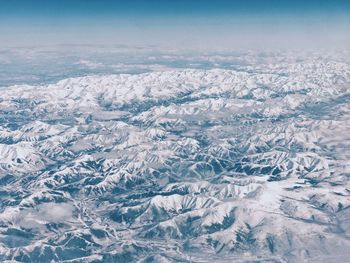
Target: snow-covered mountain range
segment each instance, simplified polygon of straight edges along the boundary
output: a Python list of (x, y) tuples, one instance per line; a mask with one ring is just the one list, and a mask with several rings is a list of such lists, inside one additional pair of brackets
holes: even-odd
[(43, 86), (19, 85), (0, 89), (0, 261), (11, 260), (22, 262), (240, 262), (250, 261), (297, 262), (304, 260), (312, 262), (345, 262), (350, 254), (350, 63), (321, 58), (259, 64), (240, 70), (213, 69), (209, 70), (194, 69), (172, 70), (131, 75), (127, 74), (71, 78)]

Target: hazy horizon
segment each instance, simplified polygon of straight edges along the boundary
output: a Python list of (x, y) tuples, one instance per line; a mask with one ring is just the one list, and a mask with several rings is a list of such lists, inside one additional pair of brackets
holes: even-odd
[(21, 1), (15, 0), (1, 3), (0, 16), (0, 31), (1, 39), (0, 48), (23, 46), (38, 46), (42, 45), (55, 46), (64, 44), (81, 45), (114, 45), (145, 46), (150, 45), (165, 49), (212, 51), (255, 49), (274, 49), (278, 48), (287, 49), (294, 48), (298, 49), (345, 48), (350, 45), (350, 1), (344, 1), (287, 1), (214, 1), (160, 1), (156, 0), (146, 1), (141, 0), (129, 2), (104, 0), (100, 1)]

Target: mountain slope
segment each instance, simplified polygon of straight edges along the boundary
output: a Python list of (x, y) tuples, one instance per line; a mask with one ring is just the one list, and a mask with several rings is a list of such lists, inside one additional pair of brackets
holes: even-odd
[(0, 260), (14, 260), (24, 262), (74, 261), (79, 262), (119, 262), (130, 261), (151, 262), (186, 262), (264, 260), (283, 262), (298, 262), (308, 260), (344, 259), (350, 244), (349, 236), (350, 204), (350, 136), (348, 132), (350, 125), (350, 65), (335, 61), (319, 60), (265, 65), (263, 73), (261, 64), (246, 71), (216, 69), (210, 70), (180, 70), (131, 75), (92, 76), (67, 79), (45, 86), (15, 86), (1, 90), (0, 103)]

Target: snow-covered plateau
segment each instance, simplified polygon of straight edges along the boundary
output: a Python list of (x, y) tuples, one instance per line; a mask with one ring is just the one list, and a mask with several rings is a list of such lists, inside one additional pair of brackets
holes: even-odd
[(70, 78), (51, 84), (40, 86), (18, 85), (0, 89), (0, 261), (17, 262), (289, 262), (346, 262), (350, 255), (350, 63), (319, 57), (310, 59), (251, 65), (239, 70), (211, 69), (183, 69), (137, 74), (124, 74)]

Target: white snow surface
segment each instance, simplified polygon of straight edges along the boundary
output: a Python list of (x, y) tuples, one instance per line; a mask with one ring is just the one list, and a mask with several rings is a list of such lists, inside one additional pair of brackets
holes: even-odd
[(350, 64), (320, 57), (316, 59), (293, 60), (253, 66), (239, 71), (219, 69), (206, 70), (192, 69), (172, 70), (132, 75), (91, 76), (65, 79), (55, 84), (40, 86), (19, 85), (2, 89), (0, 96), (0, 261), (41, 262), (230, 262), (262, 261), (275, 262), (333, 262), (348, 258), (350, 246)]

